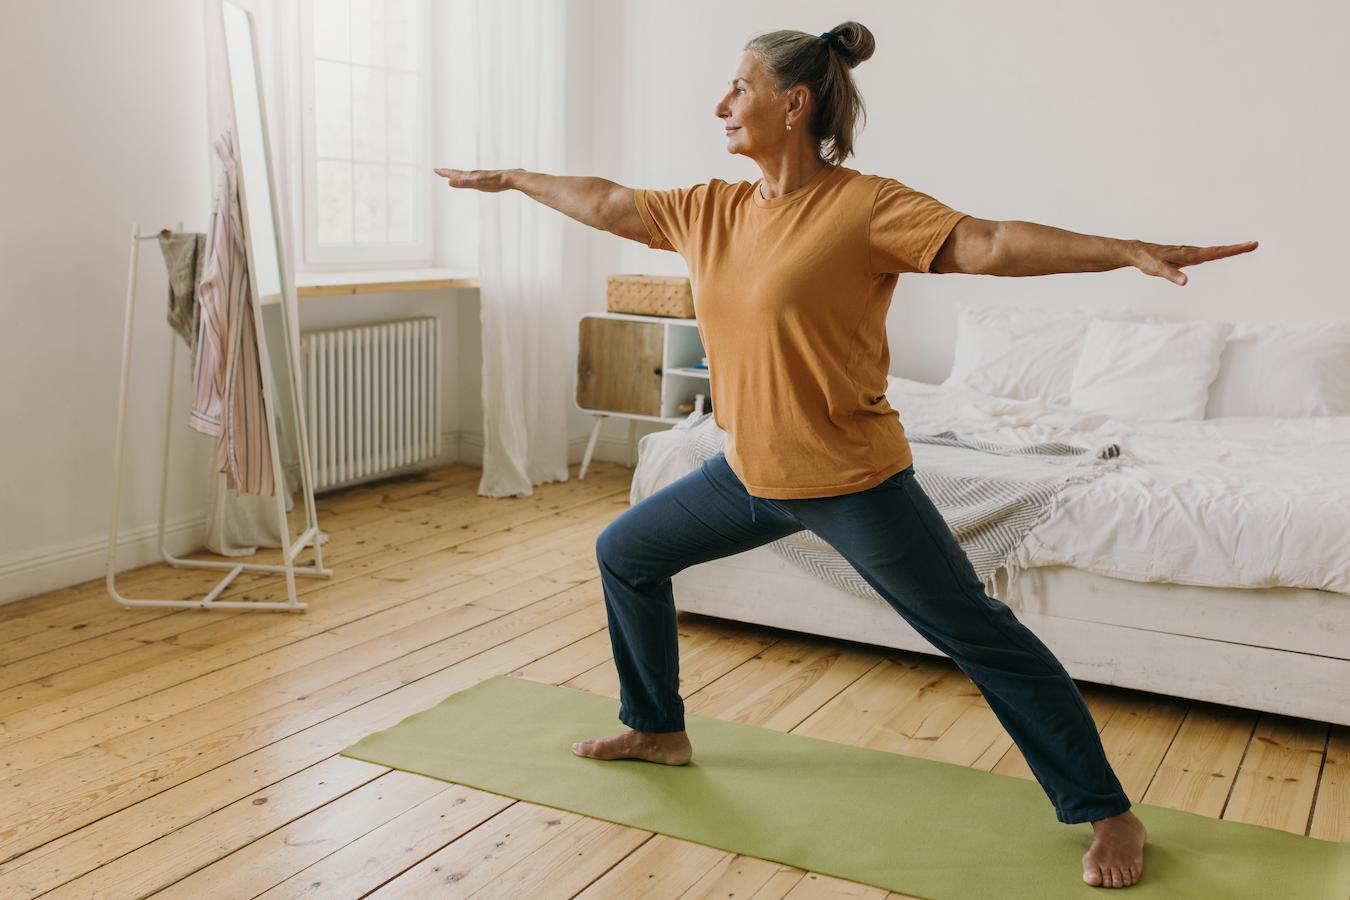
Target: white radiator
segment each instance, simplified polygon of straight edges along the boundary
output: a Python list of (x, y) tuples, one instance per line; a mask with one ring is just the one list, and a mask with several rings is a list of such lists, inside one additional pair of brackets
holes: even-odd
[(302, 332), (301, 339), (306, 398), (307, 431), (316, 491), (381, 477), (438, 456), (440, 448), (440, 404), (441, 364), (439, 319), (432, 316), (343, 328)]

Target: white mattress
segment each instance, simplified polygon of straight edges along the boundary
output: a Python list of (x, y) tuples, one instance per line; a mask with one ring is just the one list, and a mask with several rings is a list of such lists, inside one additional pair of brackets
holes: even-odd
[[(1052, 515), (1028, 534), (1017, 556), (1017, 563), (1028, 568), (1061, 565), (1128, 580), (1174, 582), (1206, 586), (1259, 588), (1279, 586), (1318, 589), (1350, 594), (1350, 417), (1286, 419), (1238, 418), (1175, 422), (1152, 422), (1086, 414), (1039, 400), (1022, 401), (993, 397), (960, 385), (944, 386), (891, 377), (887, 395), (908, 431), (935, 432), (951, 429), (964, 436), (1011, 443), (1058, 440), (1094, 447), (1108, 440), (1121, 445), (1119, 464), (1092, 481), (1066, 486)], [(692, 470), (694, 463), (684, 444), (693, 416), (672, 430), (643, 436), (631, 496), (633, 503)], [(912, 443), (916, 469), (922, 469), (934, 446)], [(712, 426), (706, 417), (696, 427)]]

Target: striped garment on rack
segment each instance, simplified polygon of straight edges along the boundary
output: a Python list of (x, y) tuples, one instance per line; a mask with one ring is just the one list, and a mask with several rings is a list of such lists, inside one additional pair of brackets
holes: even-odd
[(196, 294), (200, 309), (193, 401), (188, 425), (203, 434), (219, 437), (215, 459), (215, 470), (225, 473), (227, 488), (242, 493), (271, 496), (276, 492), (265, 410), (261, 365), (258, 349), (231, 132), (225, 131), (212, 145), (222, 165), (206, 242), (206, 256)]
[[(997, 570), (1006, 567), (1010, 592), (1019, 571), (1016, 554), (1027, 533), (1050, 516), (1065, 486), (1094, 478), (1120, 463), (1120, 445), (1110, 442), (1093, 450), (1062, 442), (1008, 444), (963, 438), (950, 430), (934, 434), (906, 432), (915, 458), (915, 478), (948, 523), (990, 596), (995, 596)], [(856, 595), (885, 601), (837, 550), (808, 529), (771, 542), (769, 547), (822, 580)], [(725, 432), (709, 421), (688, 426), (687, 446), (691, 462), (697, 466), (724, 448)], [(989, 455), (1006, 457), (1008, 461), (991, 466)]]

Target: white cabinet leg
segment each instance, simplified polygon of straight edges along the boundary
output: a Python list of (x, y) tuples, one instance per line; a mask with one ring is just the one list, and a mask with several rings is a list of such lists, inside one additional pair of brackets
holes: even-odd
[(595, 421), (582, 459), (578, 479), (584, 479), (595, 445), (597, 441), (599, 432), (605, 418), (605, 416), (596, 414)]
[(637, 423), (637, 419), (629, 419), (628, 438), (628, 458), (627, 465), (631, 468), (635, 467), (635, 451)]

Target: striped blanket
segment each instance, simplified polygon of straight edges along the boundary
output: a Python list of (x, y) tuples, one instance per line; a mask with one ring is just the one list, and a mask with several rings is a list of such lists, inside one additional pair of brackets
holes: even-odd
[[(950, 430), (935, 434), (907, 433), (913, 454), (916, 480), (943, 516), (990, 595), (995, 596), (997, 571), (1006, 568), (1010, 594), (1017, 577), (1016, 551), (1030, 531), (1053, 514), (1058, 499), (1067, 485), (1092, 479), (1118, 465), (1122, 451), (1116, 442), (1089, 448), (1061, 442), (1018, 444), (997, 443), (963, 437)], [(833, 547), (808, 529), (772, 542), (770, 547), (807, 571), (837, 587), (863, 597), (882, 598)], [(689, 428), (687, 447), (696, 466), (724, 448), (725, 432), (710, 421)]]

